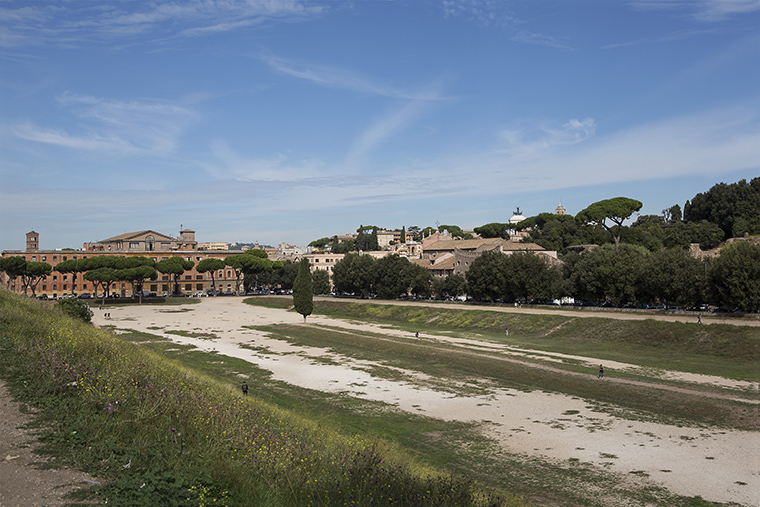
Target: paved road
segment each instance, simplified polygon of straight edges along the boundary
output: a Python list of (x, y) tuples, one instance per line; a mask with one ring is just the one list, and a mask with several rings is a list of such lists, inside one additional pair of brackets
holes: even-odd
[[(543, 306), (523, 306), (518, 308), (508, 305), (480, 305), (464, 303), (450, 302), (420, 301), (407, 301), (372, 299), (356, 299), (352, 298), (340, 299), (329, 297), (315, 297), (315, 300), (338, 301), (345, 301), (355, 303), (391, 304), (396, 305), (421, 305), (440, 308), (472, 309), (511, 313), (560, 315), (570, 317), (592, 317), (625, 320), (646, 320), (650, 319), (673, 322), (698, 323), (698, 312), (668, 312), (653, 310), (631, 310), (588, 308), (558, 308)], [(741, 326), (760, 326), (760, 315), (756, 315), (737, 317), (720, 316), (723, 314), (702, 313), (702, 324), (725, 324)]]

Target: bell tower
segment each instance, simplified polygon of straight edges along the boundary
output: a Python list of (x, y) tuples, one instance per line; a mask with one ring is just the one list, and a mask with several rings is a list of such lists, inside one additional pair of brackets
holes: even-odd
[(30, 232), (26, 233), (26, 251), (30, 252), (39, 250), (39, 233), (33, 231)]

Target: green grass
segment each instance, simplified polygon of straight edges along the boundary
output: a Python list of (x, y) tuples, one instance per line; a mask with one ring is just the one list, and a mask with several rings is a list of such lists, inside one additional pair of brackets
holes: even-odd
[[(753, 381), (760, 381), (760, 327), (717, 324), (706, 325), (666, 322), (654, 320), (635, 321), (583, 316), (574, 317), (511, 313), (480, 309), (450, 309), (412, 305), (397, 305), (315, 300), (313, 313), (337, 318), (362, 320), (401, 328), (411, 332), (431, 332), (476, 338), (520, 347), (630, 363), (645, 367), (658, 368)], [(289, 298), (261, 298), (244, 299), (244, 303), (277, 308), (288, 308)], [(511, 329), (509, 337), (505, 336), (504, 327)]]
[(0, 369), (14, 397), (40, 410), (34, 418), (44, 444), (43, 452), (58, 456), (57, 464), (74, 466), (103, 479), (105, 484), (89, 492), (110, 505), (253, 505), (257, 506), (356, 505), (465, 505), (488, 506), (527, 505), (509, 494), (484, 491), (470, 479), (425, 466), (410, 454), (377, 437), (346, 433), (323, 418), (315, 420), (252, 395), (245, 397), (230, 389), (230, 378), (215, 378), (216, 369), (193, 368), (146, 346), (154, 341), (142, 334), (142, 346), (68, 318), (50, 308), (0, 290)]
[[(444, 422), (402, 412), (383, 404), (304, 389), (272, 380), (270, 373), (242, 360), (175, 344), (153, 334), (132, 332), (116, 336), (73, 321), (38, 304), (0, 292), (0, 370), (16, 397), (40, 410), (35, 416), (48, 452), (59, 457), (58, 463), (73, 465), (104, 479), (106, 486), (96, 492), (111, 505), (283, 505), (530, 505), (514, 495), (532, 498), (540, 505), (589, 506), (615, 505), (702, 506), (713, 505), (700, 499), (679, 497), (660, 488), (631, 486), (627, 481), (579, 462), (551, 463), (501, 452), (471, 424)], [(492, 358), (468, 357), (467, 371), (461, 372), (451, 364), (463, 353), (454, 347), (417, 347), (414, 340), (389, 340), (371, 333), (353, 333), (350, 340), (344, 331), (300, 325), (266, 329), (280, 339), (320, 346), (377, 362), (372, 374), (388, 376), (392, 370), (382, 364), (407, 366), (447, 378), (485, 376), (500, 384), (526, 388), (545, 381), (566, 393), (562, 375), (545, 380), (527, 368), (504, 375)], [(489, 312), (443, 316), (413, 307), (414, 312), (396, 314), (394, 321), (379, 309), (372, 309), (375, 321), (414, 332), (431, 329), (442, 320), (447, 323), (435, 332), (503, 341), (503, 316)], [(551, 342), (574, 320), (556, 316), (519, 322), (532, 332), (514, 337), (529, 343)], [(694, 414), (680, 414), (684, 419), (711, 420), (698, 405)], [(245, 399), (238, 393), (241, 380), (246, 379), (251, 392)], [(585, 346), (579, 336), (563, 345), (573, 350)], [(578, 382), (579, 389), (591, 389), (600, 382)], [(278, 308), (290, 308), (290, 300), (279, 297)], [(602, 400), (603, 394), (589, 391), (588, 398)], [(617, 402), (597, 402), (603, 411)], [(704, 351), (696, 355), (706, 361), (712, 356)], [(643, 356), (648, 347), (637, 343)]]
[[(633, 487), (613, 474), (604, 473), (581, 463), (551, 463), (508, 454), (498, 451), (498, 446), (483, 436), (476, 424), (442, 421), (404, 412), (382, 403), (306, 389), (273, 380), (268, 372), (242, 360), (192, 349), (174, 349), (171, 343), (160, 337), (133, 332), (121, 336), (165, 352), (183, 363), (238, 388), (242, 378), (247, 381), (252, 395), (278, 406), (296, 411), (310, 420), (332, 427), (340, 427), (342, 433), (365, 438), (372, 436), (413, 454), (417, 460), (432, 468), (448, 470), (458, 475), (473, 477), (481, 485), (539, 501), (542, 505), (601, 506), (621, 504), (663, 506), (691, 505), (692, 499), (678, 497), (661, 488), (647, 488)], [(387, 378), (398, 374), (394, 369), (373, 368), (373, 374)], [(588, 490), (598, 490), (601, 483), (610, 493), (589, 495)], [(306, 331), (314, 329), (298, 325), (293, 327)]]

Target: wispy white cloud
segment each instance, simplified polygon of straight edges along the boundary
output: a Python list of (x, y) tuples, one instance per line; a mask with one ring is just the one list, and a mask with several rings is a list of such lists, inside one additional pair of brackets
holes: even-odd
[(500, 147), (491, 154), (480, 154), (476, 157), (482, 170), (470, 178), (474, 181), (480, 176), (482, 188), (501, 188), (502, 184), (518, 191), (528, 191), (630, 181), (656, 180), (662, 178), (726, 172), (749, 169), (760, 166), (760, 120), (755, 112), (745, 106), (722, 109), (638, 126), (616, 133), (605, 133), (603, 126), (595, 126), (596, 134), (593, 138), (586, 137), (594, 122), (580, 122), (548, 135), (549, 142), (539, 139), (535, 142), (527, 142), (519, 138), (512, 143), (519, 149), (504, 152)]
[(502, 0), (443, 0), (442, 5), (444, 15), (449, 18), (464, 18), (476, 23), (487, 26), (502, 26), (507, 25), (515, 21), (509, 2)]
[(596, 130), (596, 123), (594, 119), (588, 118), (583, 120), (571, 119), (558, 128), (547, 124), (537, 126), (505, 129), (497, 133), (497, 138), (503, 142), (503, 146), (497, 150), (502, 153), (508, 154), (515, 159), (525, 160), (550, 155), (553, 150), (577, 144), (592, 138)]
[(704, 29), (695, 29), (691, 30), (680, 30), (656, 36), (630, 41), (618, 43), (608, 44), (602, 47), (604, 49), (614, 49), (622, 47), (632, 46), (646, 44), (656, 44), (684, 40), (696, 36), (714, 33), (714, 30)]
[(752, 12), (760, 11), (760, 3), (756, 0), (635, 0), (628, 3), (633, 7), (641, 9), (662, 10), (678, 10), (697, 20), (705, 22), (716, 22), (723, 21), (731, 17)]
[(510, 40), (526, 44), (538, 45), (565, 50), (573, 50), (574, 48), (569, 44), (563, 42), (552, 36), (539, 33), (527, 32), (529, 31), (521, 30), (514, 33), (510, 36)]
[(324, 11), (326, 7), (309, 5), (300, 0), (250, 0), (240, 1), (218, 0), (186, 0), (182, 2), (159, 0), (152, 2), (137, 2), (129, 0), (115, 1), (106, 5), (96, 2), (74, 0), (69, 2), (39, 0), (32, 5), (14, 8), (7, 3), (0, 10), (0, 17), (3, 21), (1, 44), (5, 47), (14, 47), (32, 44), (77, 44), (86, 41), (112, 41), (137, 34), (155, 33), (157, 37), (194, 36), (242, 29), (270, 20), (295, 20), (312, 18)]
[(135, 154), (146, 154), (164, 156), (172, 153), (176, 148), (180, 137), (186, 127), (199, 120), (199, 116), (194, 110), (174, 104), (157, 101), (126, 101), (110, 100), (67, 93), (58, 98), (59, 103), (67, 108), (76, 121), (78, 132), (66, 131), (56, 128), (36, 126), (28, 122), (22, 123), (10, 129), (12, 134), (21, 139), (80, 150), (104, 150), (115, 151), (124, 155)]
[(103, 136), (98, 134), (72, 135), (67, 132), (48, 128), (44, 128), (28, 123), (22, 123), (10, 129), (12, 135), (19, 139), (77, 150), (118, 152), (123, 154), (136, 153), (138, 150), (126, 140), (117, 137)]
[(211, 156), (208, 161), (200, 162), (200, 166), (217, 181), (256, 182), (285, 182), (290, 184), (312, 178), (318, 178), (320, 175), (319, 171), (323, 163), (316, 160), (293, 161), (285, 154), (277, 154), (266, 157), (252, 158), (244, 156), (234, 151), (225, 142), (217, 140), (211, 143)]
[(379, 82), (369, 77), (340, 67), (310, 62), (298, 62), (270, 55), (264, 55), (259, 58), (275, 71), (282, 74), (311, 82), (324, 87), (350, 90), (367, 94), (392, 98), (426, 100), (442, 100), (439, 89), (428, 87), (420, 92), (413, 92)]

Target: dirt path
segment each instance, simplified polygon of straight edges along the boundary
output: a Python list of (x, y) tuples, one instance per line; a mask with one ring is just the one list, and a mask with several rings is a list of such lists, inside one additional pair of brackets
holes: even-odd
[(63, 497), (67, 493), (83, 487), (88, 487), (97, 481), (82, 472), (66, 468), (58, 469), (37, 469), (34, 464), (44, 460), (33, 453), (35, 435), (22, 427), (32, 419), (30, 415), (22, 413), (19, 404), (12, 399), (4, 383), (0, 381), (0, 460), (0, 507), (59, 507), (67, 504)]
[[(580, 463), (636, 481), (664, 486), (676, 493), (721, 502), (734, 502), (749, 506), (760, 506), (760, 432), (679, 426), (644, 422), (598, 411), (594, 405), (576, 397), (553, 393), (494, 388), (485, 389), (479, 380), (443, 383), (415, 371), (399, 371), (401, 380), (390, 380), (372, 375), (374, 363), (343, 356), (324, 349), (292, 345), (243, 326), (285, 323), (299, 325), (303, 318), (292, 312), (245, 305), (237, 298), (213, 298), (183, 309), (151, 306), (110, 308), (112, 319), (107, 321), (96, 315), (96, 324), (107, 324), (161, 335), (174, 341), (248, 361), (272, 372), (273, 378), (298, 386), (387, 403), (406, 411), (444, 420), (476, 422), (506, 452), (536, 456), (568, 466)], [(630, 380), (651, 387), (683, 390), (691, 396), (705, 388), (714, 396), (729, 398), (752, 398), (758, 387), (757, 383), (742, 383), (717, 377), (683, 375), (679, 372), (649, 372), (658, 381)], [(439, 342), (458, 347), (464, 353), (489, 355), (507, 361), (527, 361), (529, 355), (537, 355), (543, 360), (564, 360), (539, 351), (511, 350), (498, 344), (427, 334), (422, 337), (429, 343)], [(407, 334), (385, 327), (311, 316), (310, 325), (376, 333), (388, 339), (398, 339)], [(213, 335), (213, 340), (181, 336), (167, 332), (182, 330)], [(689, 383), (674, 386), (661, 382), (663, 376)], [(636, 367), (617, 363), (614, 368)], [(591, 366), (599, 360), (584, 358)]]

